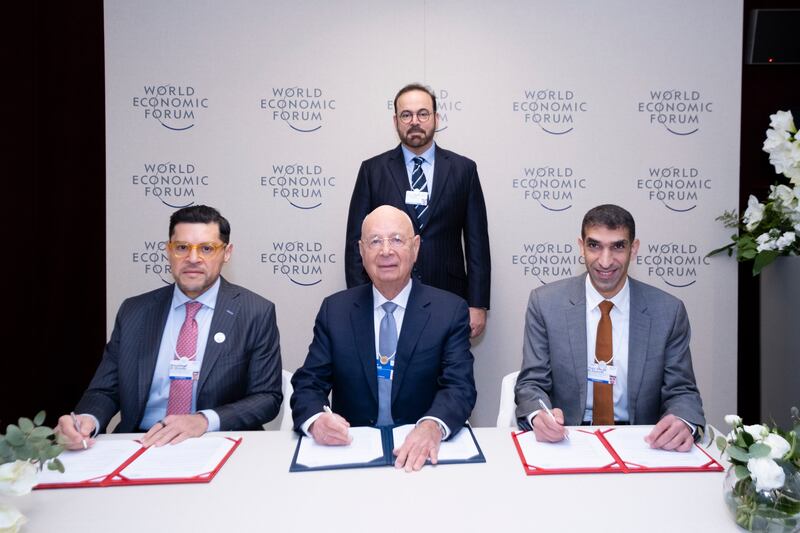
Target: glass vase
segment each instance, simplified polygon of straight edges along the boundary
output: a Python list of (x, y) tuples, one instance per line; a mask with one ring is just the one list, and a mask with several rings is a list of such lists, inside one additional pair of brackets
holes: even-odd
[(785, 481), (781, 487), (769, 490), (756, 490), (756, 485), (750, 476), (738, 480), (733, 466), (728, 469), (723, 485), (723, 496), (732, 517), (739, 527), (749, 531), (777, 533), (800, 532), (800, 472), (791, 462), (775, 461), (784, 469)]

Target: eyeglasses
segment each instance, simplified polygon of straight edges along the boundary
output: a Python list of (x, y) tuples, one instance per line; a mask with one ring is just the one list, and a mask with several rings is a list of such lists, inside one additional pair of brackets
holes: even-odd
[(409, 239), (398, 234), (396, 234), (388, 237), (373, 236), (365, 241), (364, 240), (360, 241), (365, 244), (370, 250), (379, 250), (383, 248), (383, 243), (388, 242), (390, 248), (395, 249), (399, 249), (403, 247)]
[(409, 124), (412, 120), (415, 115), (420, 122), (427, 122), (431, 118), (432, 114), (428, 109), (422, 109), (415, 113), (406, 110), (401, 112), (398, 116), (401, 123), (405, 124)]
[(207, 258), (212, 258), (221, 250), (225, 248), (228, 245), (224, 243), (216, 243), (210, 242), (195, 244), (179, 241), (171, 241), (167, 244), (168, 250), (176, 257), (187, 257), (194, 249), (200, 257)]

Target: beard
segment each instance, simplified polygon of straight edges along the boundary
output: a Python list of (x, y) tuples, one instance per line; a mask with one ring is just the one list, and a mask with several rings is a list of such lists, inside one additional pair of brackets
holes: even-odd
[(402, 143), (409, 147), (416, 148), (424, 146), (433, 140), (435, 129), (435, 122), (432, 121), (432, 127), (428, 130), (421, 126), (417, 125), (411, 127), (404, 132), (398, 129), (398, 134)]

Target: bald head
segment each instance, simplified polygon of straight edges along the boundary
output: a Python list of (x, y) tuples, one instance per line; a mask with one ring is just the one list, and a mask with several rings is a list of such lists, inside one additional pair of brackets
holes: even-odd
[(419, 236), (415, 236), (411, 220), (405, 212), (391, 206), (383, 205), (372, 211), (363, 221), (359, 247), (364, 267), (374, 286), (388, 299), (394, 298), (409, 281), (412, 268), (416, 260), (419, 247)]

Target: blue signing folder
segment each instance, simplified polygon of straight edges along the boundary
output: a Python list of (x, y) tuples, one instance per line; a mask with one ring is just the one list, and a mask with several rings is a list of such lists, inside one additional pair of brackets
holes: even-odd
[[(347, 446), (326, 446), (317, 444), (312, 438), (301, 436), (297, 444), (289, 471), (296, 472), (351, 468), (362, 468), (380, 466), (393, 466), (395, 459), (393, 452), (396, 442), (399, 447), (415, 425), (400, 426), (379, 428), (371, 427), (353, 427), (349, 429), (353, 442)], [(465, 425), (455, 436), (441, 443), (438, 455), (438, 464), (477, 463), (485, 463), (486, 459), (469, 425)]]

